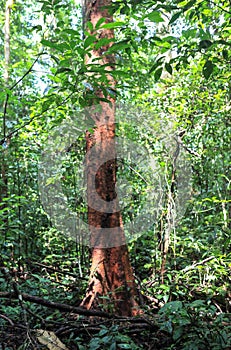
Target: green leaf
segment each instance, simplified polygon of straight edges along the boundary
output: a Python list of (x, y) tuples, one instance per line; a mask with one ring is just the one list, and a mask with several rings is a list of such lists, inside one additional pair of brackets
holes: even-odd
[(68, 59), (63, 59), (65, 60), (61, 60), (59, 63), (59, 66), (62, 67), (69, 67), (70, 65), (70, 60)]
[(164, 56), (163, 56), (159, 58), (151, 68), (149, 71), (149, 74), (153, 72), (157, 68), (162, 65), (162, 62), (164, 58)]
[(164, 22), (164, 19), (163, 19), (158, 11), (153, 11), (147, 15), (146, 18), (147, 18), (151, 21), (157, 23)]
[(184, 7), (184, 11), (188, 10), (189, 9), (193, 6), (195, 5), (195, 0), (190, 0)]
[(205, 49), (209, 48), (212, 44), (213, 43), (209, 40), (201, 40), (199, 44), (199, 49), (202, 50), (200, 49)]
[(88, 21), (86, 25), (87, 25), (88, 29), (91, 31), (95, 30), (94, 29), (92, 22)]
[(113, 342), (110, 346), (109, 350), (116, 350), (116, 342)]
[(156, 83), (160, 78), (163, 70), (163, 67), (160, 67), (160, 68), (156, 70), (154, 74), (155, 79)]
[(112, 74), (110, 75), (117, 77), (124, 77), (129, 78), (130, 76), (131, 75), (127, 72), (120, 70), (115, 70), (109, 73)]
[(57, 43), (55, 48), (63, 53), (64, 50), (68, 50), (69, 48), (69, 47), (68, 43), (64, 42), (63, 42), (59, 44), (58, 45)]
[(214, 68), (214, 64), (211, 62), (213, 61), (207, 60), (204, 65), (203, 67), (203, 71), (202, 71), (205, 78), (208, 79), (209, 79), (209, 78), (212, 73)]
[(120, 21), (116, 21), (118, 22), (113, 22), (107, 23), (102, 26), (101, 27), (101, 28), (110, 29), (111, 29), (123, 26), (124, 24), (125, 26), (125, 23)]
[(51, 41), (44, 39), (42, 39), (41, 42), (42, 45), (53, 48), (57, 48), (57, 43), (55, 43)]
[(90, 35), (85, 39), (84, 43), (84, 47), (85, 49), (90, 46), (94, 41), (95, 43), (96, 37), (95, 35)]
[(167, 36), (162, 38), (162, 41), (165, 42), (169, 43), (169, 44), (173, 43), (177, 43), (178, 41), (179, 40), (175, 37), (171, 35), (169, 35)]
[(70, 34), (72, 36), (79, 36), (79, 31), (73, 29), (67, 28), (68, 29), (64, 29), (63, 32), (64, 33)]
[(153, 36), (149, 38), (154, 41), (162, 42), (162, 38), (160, 38), (156, 36)]
[(155, 63), (151, 68), (149, 71), (149, 75), (150, 74), (157, 68), (157, 63)]
[(200, 299), (199, 299), (197, 300), (196, 300), (191, 303), (189, 303), (190, 307), (195, 308), (202, 307), (206, 307), (206, 302), (204, 300)]
[(179, 327), (175, 329), (173, 333), (173, 339), (176, 341), (177, 340), (182, 336), (184, 329), (183, 327)]
[(170, 63), (166, 63), (165, 66), (166, 71), (170, 74), (172, 75), (173, 69), (172, 71), (172, 67)]
[(94, 48), (97, 50), (102, 47), (107, 45), (113, 41), (111, 40), (113, 39), (104, 38), (100, 39), (95, 45)]
[(125, 40), (114, 44), (107, 50), (107, 54), (114, 52), (122, 51), (123, 50), (130, 47), (129, 42), (128, 44), (127, 40)]
[(182, 31), (183, 36), (187, 39), (190, 38), (195, 38), (197, 33), (197, 30), (195, 29), (190, 29), (189, 27), (189, 29)]
[(43, 30), (42, 29), (42, 26), (41, 25), (37, 25), (33, 27), (32, 28), (33, 32), (34, 30), (39, 31)]
[(105, 22), (105, 18), (103, 17), (99, 19), (95, 26), (95, 28), (96, 30), (100, 28), (101, 24)]
[(108, 329), (107, 328), (103, 328), (103, 330), (102, 328), (98, 334), (100, 337), (108, 333)]
[(182, 11), (179, 12), (173, 15), (170, 21), (169, 20), (169, 24), (172, 24), (173, 23), (181, 16), (182, 12)]
[(102, 341), (102, 343), (106, 344), (110, 344), (113, 338), (113, 336), (111, 335), (106, 335), (108, 336), (104, 336), (101, 341)]
[(82, 56), (84, 55), (84, 49), (80, 47), (77, 47), (75, 48), (79, 55)]
[(228, 60), (229, 59), (229, 55), (227, 50), (223, 49), (225, 50), (222, 50), (222, 55), (225, 60)]
[(159, 313), (161, 314), (165, 313), (167, 315), (168, 313), (168, 315), (173, 313), (174, 312), (178, 311), (182, 309), (183, 305), (181, 301), (172, 301), (167, 303), (160, 309)]
[(101, 346), (100, 342), (100, 338), (95, 338), (97, 337), (93, 338), (92, 338), (89, 345), (89, 349), (92, 350), (96, 350), (100, 348)]

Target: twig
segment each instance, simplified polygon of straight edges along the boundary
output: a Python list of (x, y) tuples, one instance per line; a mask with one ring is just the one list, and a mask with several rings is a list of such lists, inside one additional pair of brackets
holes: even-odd
[[(41, 116), (48, 111), (51, 107), (52, 106), (49, 106), (40, 113), (33, 116), (30, 120), (26, 122), (22, 125), (11, 132), (4, 138), (0, 140), (0, 145), (4, 144), (5, 140), (8, 139), (9, 139), (20, 130), (24, 128), (24, 127), (28, 125), (35, 119)], [(75, 92), (71, 92), (61, 103), (56, 106), (56, 108), (61, 106), (66, 103), (69, 98), (76, 92), (74, 91)]]
[[(147, 184), (148, 184), (147, 180), (137, 171), (130, 165), (128, 164), (125, 165), (128, 166), (130, 169), (131, 170), (137, 175)], [(117, 162), (119, 162), (123, 164), (125, 164), (125, 162), (121, 159), (117, 159)]]
[(31, 72), (34, 66), (37, 62), (40, 56), (44, 54), (44, 52), (40, 52), (42, 53), (39, 53), (37, 57), (34, 61), (29, 69), (25, 72), (23, 76), (10, 87), (9, 90), (13, 90), (27, 75)]
[(182, 270), (180, 271), (182, 272), (186, 272), (193, 269), (199, 265), (202, 265), (211, 260), (215, 259), (215, 256), (210, 256), (212, 257), (209, 257), (205, 259), (190, 266), (188, 266)]
[(201, 155), (197, 152), (187, 147), (183, 142), (182, 137), (184, 136), (185, 132), (184, 130), (182, 133), (182, 130), (180, 136), (179, 134), (177, 140), (178, 144), (180, 144), (186, 151), (194, 156), (199, 157), (197, 158), (201, 158)]
[(87, 279), (83, 277), (79, 277), (77, 274), (66, 271), (63, 271), (54, 267), (50, 266), (48, 266), (45, 264), (40, 263), (31, 261), (29, 261), (29, 264), (38, 266), (46, 269), (57, 273), (66, 275), (71, 276), (76, 278), (77, 277), (82, 280), (86, 280)]
[(231, 12), (225, 9), (221, 6), (217, 4), (213, 1), (210, 0), (210, 1), (213, 5), (217, 7), (223, 11), (229, 14), (231, 14)]
[[(8, 89), (12, 91), (32, 70), (34, 66), (37, 62), (39, 58), (43, 53), (40, 53), (34, 61), (30, 68), (26, 71), (24, 75)], [(6, 116), (8, 103), (9, 97), (9, 93), (7, 93), (6, 96), (4, 103), (3, 120), (4, 121), (3, 124), (4, 126), (3, 131), (3, 135), (4, 141), (9, 137), (6, 137), (6, 126), (5, 128), (6, 122)]]
[(1, 318), (9, 322), (11, 326), (14, 326), (14, 324), (12, 320), (6, 316), (2, 314), (0, 314), (0, 318)]

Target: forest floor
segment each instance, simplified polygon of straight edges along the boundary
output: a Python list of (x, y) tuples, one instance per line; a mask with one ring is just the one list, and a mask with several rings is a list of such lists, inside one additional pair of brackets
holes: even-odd
[(107, 321), (103, 320), (94, 322), (82, 319), (81, 321), (66, 321), (61, 323), (46, 325), (43, 330), (33, 329), (28, 325), (20, 323), (9, 324), (1, 328), (0, 339), (0, 350), (39, 349), (50, 349), (54, 350), (63, 349), (67, 350), (86, 349), (138, 349), (157, 350), (164, 349), (171, 344), (171, 337), (165, 332), (161, 331), (155, 326), (142, 321), (134, 322), (127, 321), (126, 323), (113, 320)]
[[(18, 316), (18, 320), (9, 317), (5, 314), (0, 314), (0, 350), (25, 350), (44, 349), (57, 350), (61, 349), (66, 350), (92, 350), (96, 349), (115, 350), (126, 349), (137, 350), (141, 349), (150, 350), (177, 349), (218, 350), (231, 350), (230, 340), (224, 340), (224, 344), (219, 347), (213, 345), (213, 339), (206, 339), (201, 342), (204, 346), (198, 347), (194, 339), (187, 345), (188, 340), (185, 337), (185, 345), (184, 340), (185, 335), (178, 328), (178, 333), (164, 331), (159, 323), (159, 314), (155, 313), (136, 318), (127, 318), (123, 317), (119, 318), (110, 318), (94, 316), (83, 316), (72, 313), (62, 312), (56, 312), (52, 314), (48, 314), (41, 317), (29, 308), (27, 302), (25, 305)], [(211, 325), (211, 319), (204, 320), (204, 336), (208, 337), (210, 332), (220, 332), (220, 327), (217, 331), (216, 319), (214, 319), (214, 329)], [(185, 332), (192, 332), (193, 325), (185, 324), (181, 330)], [(231, 317), (229, 322), (224, 322), (223, 327), (227, 329), (227, 334), (231, 329)], [(13, 303), (9, 298), (7, 304)], [(194, 340), (195, 348), (191, 347)], [(201, 334), (199, 330), (198, 334), (199, 338)], [(166, 319), (166, 323), (170, 321)]]
[[(0, 296), (0, 350), (35, 350), (39, 349), (46, 350), (119, 350), (123, 349), (138, 350), (231, 350), (231, 295), (229, 289), (223, 290), (223, 294), (218, 293), (211, 297), (203, 291), (198, 289), (196, 293), (185, 294), (179, 297), (180, 293), (166, 302), (145, 293), (141, 293), (141, 302), (144, 313), (136, 317), (118, 317), (104, 311), (84, 309), (75, 305), (80, 305), (81, 295), (79, 289), (67, 289), (67, 284), (64, 289), (59, 280), (49, 284), (38, 272), (17, 274), (13, 279), (8, 270), (2, 267), (1, 271), (3, 275)], [(69, 281), (68, 287), (72, 286)]]

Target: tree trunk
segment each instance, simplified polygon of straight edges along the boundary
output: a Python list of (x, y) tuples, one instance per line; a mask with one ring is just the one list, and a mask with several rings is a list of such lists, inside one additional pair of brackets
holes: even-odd
[[(5, 10), (5, 14), (4, 37), (4, 72), (3, 76), (4, 80), (4, 84), (6, 88), (8, 87), (9, 77), (10, 53), (10, 15), (11, 9), (13, 5), (13, 0), (7, 0)], [(3, 199), (8, 197), (8, 181), (7, 170), (6, 153), (5, 149), (1, 153), (1, 176), (0, 181), (1, 179), (0, 202), (0, 211), (7, 208), (7, 204), (3, 203)], [(7, 94), (3, 107), (3, 119), (2, 126), (4, 143), (2, 148), (7, 148), (9, 144), (9, 140), (6, 139), (6, 116), (7, 110), (8, 96)], [(7, 213), (5, 210), (2, 215), (2, 222), (4, 223), (4, 227), (5, 235), (7, 230), (8, 222)]]
[[(86, 131), (86, 149), (87, 153), (86, 160), (87, 186), (88, 210), (88, 222), (91, 235), (92, 263), (90, 273), (90, 278), (87, 293), (81, 305), (88, 309), (93, 308), (102, 308), (108, 311), (112, 311), (119, 315), (130, 316), (139, 313), (138, 303), (136, 302), (137, 293), (125, 238), (121, 214), (116, 191), (116, 161), (115, 138), (115, 98), (110, 95), (105, 96), (105, 91), (109, 87), (111, 92), (115, 90), (115, 82), (110, 73), (114, 68), (114, 57), (111, 55), (101, 55), (108, 50), (112, 43), (110, 43), (98, 49), (91, 49), (91, 56), (85, 57), (86, 66), (92, 63), (103, 65), (108, 72), (107, 77), (107, 81), (104, 86), (99, 87), (95, 92), (99, 105), (91, 107), (91, 117), (95, 123), (94, 131)], [(106, 23), (114, 21), (108, 10), (111, 4), (111, 0), (86, 0), (84, 8), (84, 20), (92, 23), (94, 28), (99, 19), (103, 17)], [(114, 39), (114, 34), (113, 29), (103, 29), (93, 32), (97, 39), (101, 38)], [(107, 98), (110, 102), (101, 101), (102, 98)]]

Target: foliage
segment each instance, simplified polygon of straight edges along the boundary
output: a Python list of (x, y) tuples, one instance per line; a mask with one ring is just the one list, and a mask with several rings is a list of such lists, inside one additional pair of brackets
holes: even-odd
[(93, 337), (92, 337), (88, 345), (84, 346), (82, 342), (82, 339), (79, 337), (73, 340), (78, 344), (78, 346), (79, 350), (88, 350), (86, 349), (92, 350), (103, 349), (107, 350), (124, 349), (139, 349), (135, 343), (133, 342), (131, 338), (119, 332), (118, 327), (119, 326), (113, 326), (109, 328), (103, 325), (102, 324), (100, 332)]
[(174, 344), (169, 347), (169, 349), (174, 349), (178, 348), (186, 350), (195, 349), (226, 349), (230, 347), (231, 338), (230, 337), (230, 315), (222, 314), (217, 314), (217, 308), (209, 302), (199, 299), (189, 303), (184, 303), (180, 301), (176, 301), (170, 302), (164, 305), (159, 312), (160, 318), (161, 329), (166, 331), (172, 334)]
[[(148, 338), (149, 345), (165, 349), (226, 349), (230, 348), (230, 270), (231, 266), (230, 215), (230, 56), (230, 5), (228, 1), (150, 1), (114, 1), (112, 10), (116, 21), (107, 25), (102, 19), (96, 29), (114, 26), (115, 40), (107, 53), (115, 55), (116, 61), (113, 75), (117, 82), (117, 91), (108, 91), (106, 69), (97, 62), (86, 66), (84, 56), (95, 48), (103, 47), (107, 42), (95, 38), (91, 22), (83, 33), (80, 10), (75, 1), (52, 1), (28, 2), (17, 1), (11, 12), (11, 59), (9, 87), (5, 88), (1, 77), (0, 106), (7, 102), (6, 113), (1, 109), (1, 120), (6, 117), (6, 136), (1, 123), (1, 164), (6, 164), (8, 193), (0, 205), (0, 243), (1, 255), (0, 292), (17, 291), (76, 306), (83, 297), (87, 282), (88, 264), (88, 248), (61, 233), (53, 224), (49, 213), (42, 204), (39, 188), (39, 165), (49, 139), (57, 126), (67, 119), (74, 119), (81, 109), (97, 102), (96, 91), (102, 89), (106, 101), (108, 94), (116, 96), (119, 104), (130, 106), (131, 111), (119, 114), (117, 136), (127, 140), (154, 157), (159, 169), (155, 177), (163, 179), (163, 198), (157, 215), (152, 204), (147, 210), (150, 226), (131, 240), (129, 247), (144, 310), (152, 320), (158, 318), (159, 333), (143, 331), (129, 335), (116, 325), (102, 326), (87, 337), (68, 333), (62, 339), (67, 346), (82, 349), (140, 349)], [(47, 309), (42, 306), (17, 300), (1, 299), (1, 314), (16, 324), (22, 322), (33, 340), (31, 331), (46, 326), (59, 331), (63, 324), (72, 323), (64, 313)], [(73, 146), (63, 159), (56, 176), (61, 179), (61, 189), (67, 198), (69, 207), (86, 221), (86, 204), (84, 200), (84, 186), (80, 188), (76, 180), (84, 158), (85, 146), (84, 133), (79, 133)], [(124, 223), (128, 224), (143, 210), (153, 184), (144, 181), (142, 161), (118, 160), (118, 177), (126, 180), (122, 191), (129, 191), (129, 199), (124, 199), (122, 212)], [(179, 194), (181, 168), (177, 169), (173, 188), (173, 154), (160, 137), (170, 121), (172, 133), (191, 167), (190, 197), (181, 207), (180, 215), (172, 226), (168, 223), (175, 218), (175, 206), (170, 207), (168, 199), (171, 194), (175, 205)], [(7, 332), (11, 326), (7, 320), (0, 317), (1, 344), (8, 344)], [(12, 328), (16, 346), (22, 343), (29, 348), (30, 341)], [(4, 25), (4, 12), (5, 2), (1, 1), (1, 29)], [(145, 181), (152, 178), (152, 168), (147, 164)], [(3, 49), (0, 57), (0, 72), (4, 70)], [(141, 123), (132, 123), (134, 109)], [(164, 244), (166, 236), (170, 244), (167, 248)], [(163, 338), (161, 344), (157, 345), (156, 338)], [(0, 44), (3, 48), (3, 28)], [(55, 177), (51, 175), (48, 180), (52, 183)], [(2, 190), (3, 180), (1, 172), (0, 182)], [(79, 128), (86, 124), (80, 120)], [(8, 349), (16, 347), (10, 343)]]

